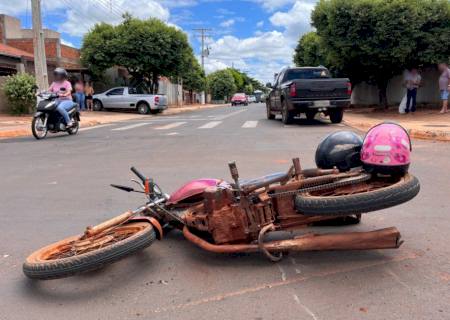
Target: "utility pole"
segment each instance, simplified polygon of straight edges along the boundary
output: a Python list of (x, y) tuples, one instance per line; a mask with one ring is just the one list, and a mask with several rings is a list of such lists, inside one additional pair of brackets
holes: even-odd
[(38, 86), (40, 90), (46, 90), (48, 87), (48, 79), (46, 58), (45, 49), (45, 40), (44, 33), (42, 28), (41, 5), (41, 0), (31, 0), (32, 6), (32, 23), (33, 33), (34, 55), (35, 74)]
[[(204, 73), (205, 71), (204, 63), (205, 57), (209, 57), (209, 52), (208, 48), (205, 48), (205, 39), (211, 37), (211, 35), (206, 33), (211, 31), (213, 29), (203, 28), (199, 28), (197, 29), (193, 29), (201, 39), (201, 66)], [(204, 90), (201, 94), (201, 104), (205, 104), (205, 93)]]

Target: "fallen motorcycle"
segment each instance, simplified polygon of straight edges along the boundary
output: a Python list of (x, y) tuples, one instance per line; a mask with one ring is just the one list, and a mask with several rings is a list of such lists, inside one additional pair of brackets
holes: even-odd
[(140, 192), (148, 196), (148, 202), (136, 210), (127, 212), (93, 227), (88, 227), (83, 234), (65, 239), (40, 249), (29, 256), (22, 267), (26, 276), (37, 279), (51, 279), (65, 277), (99, 268), (147, 247), (157, 239), (162, 240), (165, 230), (181, 229), (186, 239), (205, 250), (218, 253), (260, 252), (273, 261), (281, 260), (284, 252), (315, 250), (346, 250), (398, 248), (401, 244), (399, 231), (394, 227), (374, 231), (319, 235), (309, 234), (285, 240), (265, 241), (266, 235), (271, 232), (281, 230), (296, 230), (317, 222), (337, 218), (359, 220), (362, 213), (374, 211), (403, 203), (413, 198), (419, 191), (419, 182), (414, 176), (407, 174), (400, 176), (387, 176), (367, 173), (361, 167), (342, 173), (337, 169), (301, 169), (299, 159), (293, 159), (293, 164), (286, 173), (278, 173), (243, 182), (234, 163), (229, 164), (234, 183), (213, 179), (203, 179), (191, 181), (170, 196), (164, 193), (154, 181), (146, 177), (134, 168), (130, 168), (140, 180), (141, 190), (119, 185), (111, 185), (127, 192)]

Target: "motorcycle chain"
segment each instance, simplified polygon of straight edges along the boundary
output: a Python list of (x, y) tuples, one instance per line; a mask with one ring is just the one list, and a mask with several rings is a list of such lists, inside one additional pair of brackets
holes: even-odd
[(318, 191), (323, 190), (327, 190), (356, 184), (370, 180), (371, 174), (364, 173), (354, 177), (346, 178), (330, 183), (323, 184), (304, 188), (298, 189), (298, 190), (282, 192), (273, 194), (269, 194), (269, 198), (278, 198), (285, 197), (294, 196), (298, 194)]

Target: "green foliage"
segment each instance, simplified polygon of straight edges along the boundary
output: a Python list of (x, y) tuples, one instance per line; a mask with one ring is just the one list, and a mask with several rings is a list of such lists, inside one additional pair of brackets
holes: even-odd
[(232, 75), (234, 79), (234, 82), (237, 88), (237, 91), (244, 91), (245, 81), (246, 75), (243, 73), (242, 73), (236, 69), (232, 68), (228, 68), (229, 71)]
[(250, 95), (254, 93), (253, 85), (250, 83), (246, 85), (245, 85), (244, 89), (244, 93), (247, 93), (245, 94)]
[(135, 83), (145, 82), (153, 93), (157, 91), (158, 76), (177, 77), (183, 76), (191, 70), (194, 57), (192, 49), (189, 44), (186, 34), (174, 27), (169, 26), (160, 20), (153, 18), (146, 20), (140, 20), (125, 14), (123, 23), (115, 27), (104, 23), (96, 25), (84, 38), (81, 53), (83, 63), (95, 73), (101, 73), (106, 69), (116, 65), (125, 67), (133, 77)]
[(376, 83), (380, 91), (380, 102), (387, 106), (386, 90), (388, 82), (393, 76), (400, 73), (407, 67), (413, 65), (431, 65), (449, 56), (450, 47), (450, 2), (446, 0), (321, 0), (317, 5), (312, 14), (313, 25), (316, 29), (325, 54), (325, 59), (341, 74), (349, 76), (353, 84), (365, 81)]
[(205, 75), (198, 62), (194, 57), (192, 57), (191, 66), (190, 70), (184, 73), (182, 77), (183, 81), (183, 88), (190, 91), (195, 91), (199, 92), (205, 90), (206, 84), (206, 80)]
[(12, 76), (9, 76), (3, 86), (4, 93), (8, 100), (10, 107), (11, 113), (18, 114), (27, 113), (31, 112), (35, 105), (36, 101), (36, 82), (34, 77), (28, 74), (24, 73), (20, 73)]
[(296, 66), (300, 67), (305, 66), (312, 66), (327, 65), (320, 38), (316, 32), (312, 31), (305, 34), (301, 37), (295, 50), (294, 59), (293, 59)]
[(230, 72), (230, 69), (223, 69), (225, 70), (220, 70), (210, 74), (207, 77), (207, 81), (208, 91), (211, 93), (213, 100), (227, 100), (236, 92), (237, 88), (232, 72)]

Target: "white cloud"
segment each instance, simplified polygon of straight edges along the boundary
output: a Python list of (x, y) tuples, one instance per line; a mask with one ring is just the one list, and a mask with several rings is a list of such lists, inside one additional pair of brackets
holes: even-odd
[(285, 28), (285, 35), (292, 40), (297, 41), (300, 35), (308, 32), (311, 28), (310, 21), (311, 13), (313, 10), (315, 5), (312, 3), (301, 1), (296, 1), (292, 8), (286, 12), (277, 12), (270, 17), (270, 21), (273, 25)]
[(290, 4), (295, 3), (295, 0), (252, 0), (255, 2), (261, 4), (263, 8), (269, 11), (273, 11), (274, 10), (285, 6)]
[(132, 16), (143, 19), (151, 17), (155, 17), (164, 21), (168, 20), (170, 15), (169, 10), (156, 1), (150, 0), (116, 0), (110, 10), (102, 4), (102, 2), (84, 0), (84, 5), (78, 5), (75, 7), (68, 8), (66, 12), (67, 19), (60, 26), (58, 31), (67, 33), (73, 36), (81, 36), (92, 27), (95, 23), (102, 22), (113, 24), (119, 24), (122, 20), (122, 13), (129, 12)]
[(256, 26), (259, 28), (263, 27), (264, 23), (264, 21), (260, 21), (258, 22), (257, 22)]
[(234, 26), (235, 20), (233, 19), (230, 19), (226, 20), (220, 23), (220, 26), (226, 28), (231, 27), (233, 24)]
[(64, 39), (61, 39), (61, 44), (72, 47), (75, 47), (73, 43)]
[[(210, 43), (211, 51), (211, 58), (206, 60), (208, 64), (206, 69), (208, 72), (233, 66), (249, 73), (252, 76), (264, 82), (273, 81), (273, 75), (283, 67), (292, 64), (292, 57), (295, 46), (301, 34), (311, 30), (310, 21), (310, 16), (313, 9), (315, 0), (290, 1), (284, 0), (268, 0), (264, 1), (254, 0), (259, 2), (264, 6), (281, 6), (289, 3), (293, 3), (292, 7), (284, 11), (274, 12), (269, 20), (272, 25), (281, 29), (280, 31), (275, 30), (266, 32), (256, 31), (253, 37), (245, 38), (238, 38), (230, 35), (224, 36)], [(265, 23), (261, 20), (256, 27), (262, 27)]]

